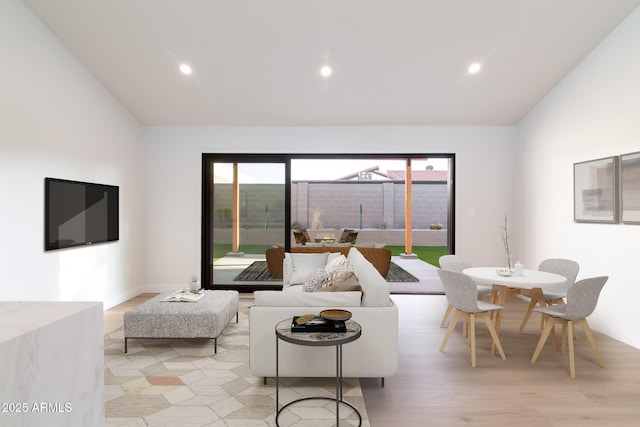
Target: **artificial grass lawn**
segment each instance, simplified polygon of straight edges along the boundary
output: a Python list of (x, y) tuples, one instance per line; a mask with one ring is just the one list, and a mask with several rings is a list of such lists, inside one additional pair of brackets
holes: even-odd
[[(418, 258), (428, 263), (437, 267), (440, 267), (438, 261), (441, 256), (448, 254), (447, 247), (437, 246), (432, 247), (418, 246), (413, 246), (412, 249), (414, 254), (418, 255)], [(266, 250), (273, 246), (270, 245), (240, 245), (239, 251), (249, 254), (264, 254)], [(229, 252), (231, 251), (231, 244), (216, 244), (214, 247), (214, 261), (225, 256)], [(397, 256), (405, 252), (405, 246), (386, 246), (384, 247), (392, 251), (392, 255)]]
[[(413, 246), (412, 249), (413, 253), (417, 255), (419, 259), (426, 262), (439, 268), (439, 258), (444, 255), (448, 253), (447, 246)], [(402, 253), (405, 253), (405, 246), (386, 246), (384, 247), (391, 250), (393, 256), (398, 256)]]

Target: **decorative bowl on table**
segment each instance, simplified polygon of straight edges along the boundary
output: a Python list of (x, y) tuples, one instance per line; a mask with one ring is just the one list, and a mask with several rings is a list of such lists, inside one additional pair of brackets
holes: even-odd
[(320, 312), (320, 317), (329, 320), (334, 321), (341, 320), (345, 321), (350, 319), (352, 317), (352, 313), (346, 310), (338, 309), (327, 309), (329, 310), (324, 310)]
[(497, 272), (498, 276), (505, 277), (512, 277), (514, 273), (512, 269), (504, 268), (500, 268), (502, 269), (496, 269), (496, 274)]

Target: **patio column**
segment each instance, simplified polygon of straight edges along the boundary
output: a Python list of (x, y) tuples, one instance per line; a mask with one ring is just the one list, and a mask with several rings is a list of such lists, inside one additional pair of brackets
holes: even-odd
[(232, 196), (232, 253), (238, 253), (239, 251), (240, 236), (239, 229), (239, 193), (238, 170), (238, 163), (233, 163), (233, 173)]
[(405, 182), (405, 255), (406, 257), (412, 256), (412, 182), (411, 159), (407, 159), (406, 163)]

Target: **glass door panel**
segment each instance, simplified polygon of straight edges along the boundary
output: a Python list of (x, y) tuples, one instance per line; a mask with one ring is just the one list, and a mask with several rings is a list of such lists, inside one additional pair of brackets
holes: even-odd
[[(450, 193), (449, 174), (451, 158), (446, 157), (438, 158), (394, 157), (384, 158), (294, 158), (291, 162), (291, 210), (292, 228), (305, 229), (312, 241), (339, 241), (346, 229), (357, 233), (356, 245), (367, 246), (383, 246), (389, 248), (394, 255), (413, 254), (425, 261), (437, 265), (438, 256), (450, 253)], [(407, 176), (410, 171), (411, 197), (408, 204), (406, 198)]]
[(212, 176), (213, 182), (211, 198), (211, 251), (213, 255), (212, 286), (222, 285), (226, 288), (230, 285), (256, 287), (277, 284), (273, 281), (249, 280), (237, 281), (236, 277), (256, 261), (264, 261), (266, 249), (278, 245), (285, 246), (285, 164), (281, 163), (217, 162), (212, 164)]

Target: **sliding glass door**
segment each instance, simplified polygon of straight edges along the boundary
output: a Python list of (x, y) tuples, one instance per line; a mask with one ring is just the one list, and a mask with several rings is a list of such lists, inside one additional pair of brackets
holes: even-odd
[(266, 251), (277, 246), (288, 252), (295, 244), (292, 229), (304, 229), (313, 245), (349, 244), (355, 242), (356, 246), (389, 247), (393, 255), (418, 258), (437, 267), (440, 255), (454, 252), (454, 158), (454, 154), (420, 155), (254, 155), (204, 154), (203, 161), (202, 283), (205, 287), (241, 290), (248, 293), (258, 289), (281, 289), (282, 281), (271, 276), (266, 261)]
[[(262, 156), (232, 156), (217, 155), (206, 158), (203, 166), (207, 169), (204, 199), (207, 209), (203, 209), (203, 216), (206, 220), (203, 239), (203, 254), (207, 265), (203, 272), (203, 281), (206, 287), (219, 287), (229, 288), (249, 285), (265, 289), (278, 288), (281, 282), (259, 280), (261, 271), (266, 267), (263, 262), (266, 249), (275, 246), (284, 246), (286, 238), (287, 197), (286, 174), (286, 163), (281, 159)], [(245, 278), (237, 276), (254, 263), (255, 277), (245, 274)]]

